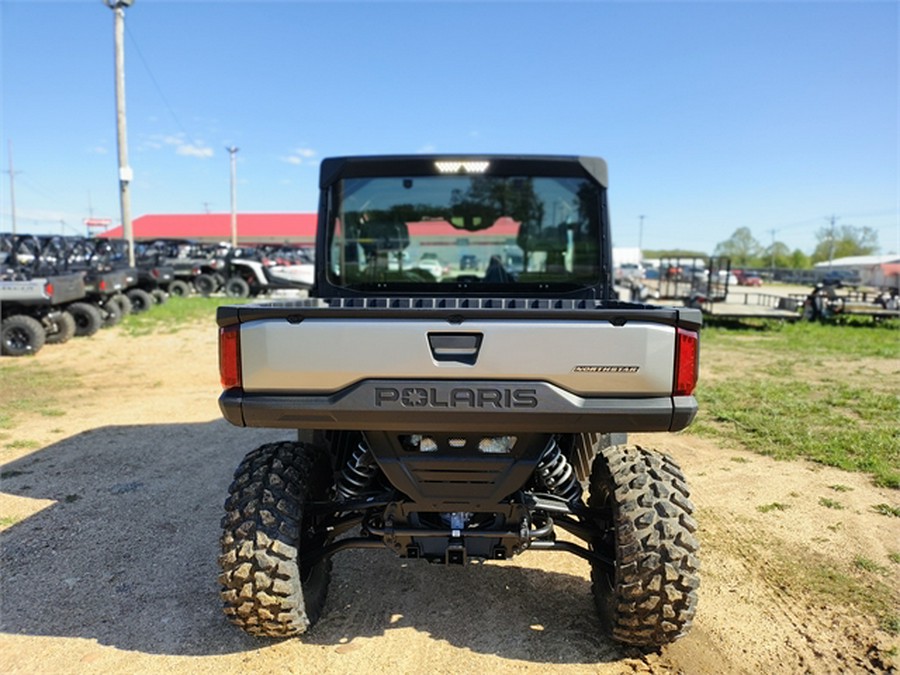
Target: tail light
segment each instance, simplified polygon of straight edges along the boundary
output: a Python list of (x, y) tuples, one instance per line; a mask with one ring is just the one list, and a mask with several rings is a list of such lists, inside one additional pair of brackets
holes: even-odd
[(697, 384), (699, 373), (699, 333), (679, 328), (676, 331), (676, 358), (674, 380), (674, 396), (687, 396), (692, 394)]
[(45, 283), (45, 292), (47, 296), (52, 298), (54, 291), (54, 287), (52, 283), (48, 281), (48, 282)]
[(101, 279), (99, 282), (98, 287), (100, 291), (105, 291), (107, 288), (107, 283), (105, 280)]
[(225, 389), (239, 388), (242, 386), (240, 356), (240, 325), (237, 324), (219, 328), (219, 365), (221, 386)]

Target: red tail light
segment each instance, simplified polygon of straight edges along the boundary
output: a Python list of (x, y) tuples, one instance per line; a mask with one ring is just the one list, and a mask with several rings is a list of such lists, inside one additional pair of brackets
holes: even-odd
[(224, 389), (240, 388), (242, 386), (240, 356), (240, 325), (237, 324), (219, 328), (219, 359), (220, 381)]
[(107, 287), (107, 283), (105, 280), (101, 279), (99, 282), (98, 287), (99, 285), (99, 290), (104, 291), (105, 291)]
[(699, 333), (679, 328), (676, 332), (676, 359), (674, 381), (674, 396), (687, 396), (692, 394), (697, 384), (699, 373)]
[(45, 283), (45, 292), (48, 297), (52, 298), (54, 291), (54, 287), (52, 283), (48, 281), (48, 282)]

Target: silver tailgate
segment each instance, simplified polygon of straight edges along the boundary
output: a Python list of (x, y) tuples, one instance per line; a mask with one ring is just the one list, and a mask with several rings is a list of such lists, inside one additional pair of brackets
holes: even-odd
[[(671, 394), (675, 356), (675, 328), (647, 322), (631, 322), (618, 327), (607, 322), (567, 321), (469, 320), (454, 326), (443, 320), (365, 319), (307, 319), (295, 324), (282, 319), (257, 320), (241, 326), (243, 389), (247, 392), (318, 394), (336, 392), (365, 379), (546, 381), (581, 396), (663, 396)], [(455, 334), (481, 336), (475, 357), (455, 360), (434, 352), (429, 336)]]

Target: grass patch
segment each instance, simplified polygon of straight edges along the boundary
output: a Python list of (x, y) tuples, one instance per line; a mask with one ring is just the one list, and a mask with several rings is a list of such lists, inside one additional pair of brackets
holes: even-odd
[(885, 503), (881, 503), (873, 506), (872, 510), (879, 514), (887, 516), (900, 517), (900, 507), (895, 507)]
[(884, 618), (880, 622), (881, 628), (892, 635), (896, 635), (900, 634), (900, 615), (895, 614)]
[(715, 327), (703, 332), (703, 362), (707, 364), (696, 393), (701, 407), (697, 423), (691, 431), (780, 459), (804, 458), (826, 465), (870, 474), (878, 485), (900, 488), (900, 432), (894, 420), (900, 419), (900, 401), (895, 384), (900, 372), (900, 324), (830, 325), (799, 323), (776, 330), (744, 331)]
[(830, 485), (829, 488), (837, 492), (848, 492), (854, 489), (845, 485), (840, 484)]
[(41, 444), (37, 441), (28, 439), (19, 439), (5, 445), (6, 449), (34, 449), (40, 447)]
[(829, 498), (823, 497), (818, 500), (820, 505), (830, 509), (837, 510), (843, 510), (844, 506), (839, 502)]
[[(898, 599), (894, 590), (879, 578), (873, 578), (870, 574), (873, 570), (880, 575), (882, 567), (861, 557), (855, 559), (851, 570), (845, 571), (823, 556), (815, 553), (783, 550), (777, 547), (769, 551), (775, 554), (771, 561), (773, 565), (762, 568), (766, 577), (778, 586), (798, 587), (826, 605), (839, 605), (855, 608), (863, 613), (874, 617), (881, 628), (892, 634), (897, 634), (897, 613)], [(803, 558), (804, 564), (798, 565), (797, 560)]]
[(80, 380), (75, 372), (66, 369), (50, 368), (33, 358), (0, 365), (0, 429), (11, 429), (17, 426), (16, 418), (23, 413), (29, 413), (47, 417), (58, 417), (66, 414), (63, 404), (67, 396), (80, 388)]
[(120, 325), (123, 331), (130, 336), (148, 335), (157, 332), (174, 333), (189, 325), (202, 322), (214, 326), (217, 307), (225, 305), (241, 304), (247, 301), (228, 298), (191, 296), (187, 297), (172, 296), (163, 305), (155, 305), (148, 311), (137, 314), (132, 314), (124, 318)]
[(17, 517), (5, 516), (0, 516), (0, 527), (9, 527), (18, 523), (21, 519)]
[(900, 564), (900, 552), (890, 552), (888, 556), (888, 558), (892, 563), (896, 564)]
[(780, 511), (784, 511), (791, 507), (789, 504), (774, 502), (770, 504), (762, 505), (757, 506), (757, 510), (761, 513), (768, 513), (775, 510)]
[(874, 561), (863, 556), (856, 556), (854, 559), (853, 564), (857, 569), (868, 572), (881, 575), (888, 575), (888, 570)]

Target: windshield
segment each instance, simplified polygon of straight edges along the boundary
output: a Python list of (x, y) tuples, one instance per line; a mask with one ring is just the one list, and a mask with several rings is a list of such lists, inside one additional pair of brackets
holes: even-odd
[(567, 177), (436, 175), (409, 177), (345, 178), (338, 185), (330, 225), (327, 268), (332, 284), (358, 290), (384, 289), (423, 290), (426, 284), (465, 284), (468, 291), (495, 291), (497, 286), (515, 285), (517, 291), (533, 284), (570, 290), (596, 284), (599, 277), (600, 188), (588, 179)]

